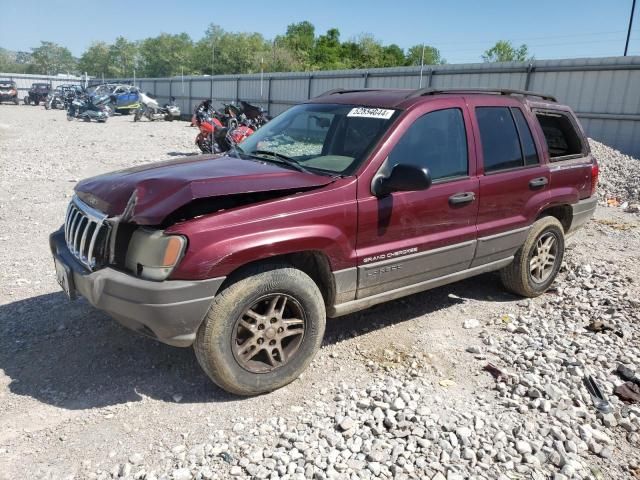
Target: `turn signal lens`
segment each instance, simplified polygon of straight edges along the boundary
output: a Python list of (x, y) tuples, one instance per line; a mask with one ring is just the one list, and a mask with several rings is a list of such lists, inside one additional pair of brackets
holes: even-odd
[(184, 239), (181, 237), (176, 236), (172, 236), (168, 238), (163, 261), (163, 266), (174, 266), (177, 262), (180, 255), (183, 249)]

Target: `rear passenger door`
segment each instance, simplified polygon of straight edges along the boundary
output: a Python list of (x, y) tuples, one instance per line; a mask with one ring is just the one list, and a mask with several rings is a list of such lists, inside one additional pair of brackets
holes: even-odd
[(382, 198), (371, 194), (371, 178), (365, 175), (359, 178), (358, 191), (358, 298), (402, 288), (467, 269), (475, 253), (476, 217), (478, 209), (478, 180), (474, 177), (475, 164), (471, 126), (463, 100), (449, 99), (441, 102), (430, 102), (406, 118), (399, 129), (404, 132), (391, 149), (379, 172), (388, 172), (394, 165), (409, 164), (428, 168), (434, 181), (430, 188), (420, 191), (395, 192)]
[(540, 206), (544, 204), (549, 196), (550, 171), (542, 159), (542, 147), (534, 138), (530, 124), (534, 120), (530, 111), (520, 102), (514, 99), (500, 99), (490, 103), (479, 97), (467, 99), (474, 121), (479, 162), (480, 198), (478, 217), (478, 246), (472, 266), (477, 266), (509, 257), (524, 243), (530, 225), (537, 216)]

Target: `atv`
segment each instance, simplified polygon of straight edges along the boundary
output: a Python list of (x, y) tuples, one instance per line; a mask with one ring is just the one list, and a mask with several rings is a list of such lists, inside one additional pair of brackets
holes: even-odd
[(26, 106), (32, 104), (38, 106), (42, 101), (45, 105), (51, 89), (50, 84), (46, 83), (33, 83), (31, 87), (28, 92), (28, 95), (24, 97), (23, 101)]
[(17, 87), (15, 81), (11, 80), (6, 80), (0, 79), (0, 103), (10, 101), (17, 105), (19, 104), (18, 96), (18, 92)]

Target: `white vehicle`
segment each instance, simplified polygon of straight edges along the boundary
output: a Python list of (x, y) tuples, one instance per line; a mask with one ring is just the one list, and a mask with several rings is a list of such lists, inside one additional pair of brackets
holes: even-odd
[(175, 97), (170, 97), (170, 103), (166, 104), (161, 108), (156, 99), (147, 92), (147, 93), (140, 92), (140, 106), (136, 111), (134, 117), (134, 121), (138, 121), (142, 119), (143, 116), (147, 118), (151, 121), (164, 119), (168, 122), (180, 117), (181, 112), (178, 106), (175, 105)]

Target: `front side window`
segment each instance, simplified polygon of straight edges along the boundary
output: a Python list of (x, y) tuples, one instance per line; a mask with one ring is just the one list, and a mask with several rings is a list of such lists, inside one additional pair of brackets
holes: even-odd
[(391, 167), (397, 164), (409, 164), (428, 168), (433, 181), (444, 179), (466, 176), (468, 175), (468, 168), (467, 141), (464, 122), (461, 110), (457, 108), (451, 108), (428, 113), (417, 119), (408, 129), (390, 154), (388, 162)]
[(358, 167), (372, 148), (399, 114), (399, 110), (361, 107), (353, 105), (327, 104), (304, 104), (293, 107), (277, 117), (240, 143), (238, 151), (242, 154), (270, 158), (274, 157), (295, 163), (304, 168), (332, 174), (350, 174)]

